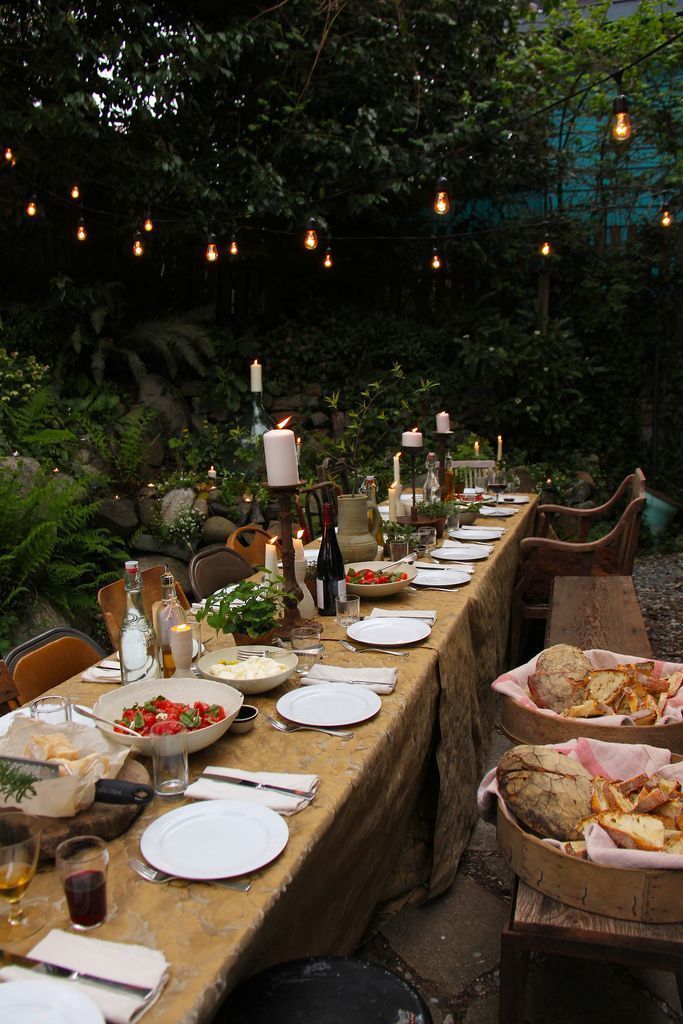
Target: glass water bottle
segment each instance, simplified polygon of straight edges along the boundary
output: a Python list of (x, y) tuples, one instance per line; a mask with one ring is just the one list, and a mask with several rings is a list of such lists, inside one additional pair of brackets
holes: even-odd
[(126, 561), (125, 566), (125, 578), (126, 610), (120, 633), (119, 654), (122, 683), (127, 684), (147, 678), (154, 678), (158, 676), (158, 670), (155, 633), (144, 609), (141, 580), (137, 561)]

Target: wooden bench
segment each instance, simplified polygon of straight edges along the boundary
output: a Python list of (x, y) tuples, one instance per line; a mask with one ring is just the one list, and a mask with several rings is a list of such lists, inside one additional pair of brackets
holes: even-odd
[[(607, 961), (627, 966), (675, 971), (679, 995), (683, 1004), (683, 924), (652, 924), (621, 920), (572, 908), (538, 892), (517, 878), (509, 918), (501, 937), (500, 999), (499, 1024), (522, 1024), (524, 1017), (525, 987), (529, 954), (534, 951), (550, 955), (563, 955), (583, 959)], [(559, 577), (554, 581), (545, 640), (546, 647), (559, 643), (570, 643), (583, 649), (600, 648), (649, 658), (652, 653), (631, 577)]]

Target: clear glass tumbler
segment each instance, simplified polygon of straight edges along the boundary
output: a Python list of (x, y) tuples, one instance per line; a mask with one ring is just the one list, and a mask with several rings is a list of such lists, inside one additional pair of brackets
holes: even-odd
[(321, 636), (321, 627), (313, 626), (299, 627), (291, 631), (290, 638), (292, 649), (298, 659), (298, 670), (300, 675), (305, 675), (317, 661), (321, 659), (324, 652), (324, 648)]

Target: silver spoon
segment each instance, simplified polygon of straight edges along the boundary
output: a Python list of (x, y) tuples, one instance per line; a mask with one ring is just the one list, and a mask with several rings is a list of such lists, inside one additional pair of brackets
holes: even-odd
[(228, 879), (204, 879), (198, 880), (186, 879), (161, 871), (132, 857), (128, 857), (128, 864), (144, 880), (161, 884), (176, 880), (189, 883), (194, 882), (216, 885), (238, 891), (247, 892), (251, 889), (251, 882)]
[(115, 730), (120, 730), (137, 738), (141, 738), (140, 733), (124, 725), (99, 716), (91, 710), (87, 708), (72, 702), (72, 707), (79, 713), (86, 717), (109, 726)]

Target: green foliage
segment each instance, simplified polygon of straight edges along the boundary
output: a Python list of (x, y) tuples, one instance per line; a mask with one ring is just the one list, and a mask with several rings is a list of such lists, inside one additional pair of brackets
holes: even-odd
[(21, 614), (39, 595), (73, 620), (83, 620), (96, 610), (96, 592), (99, 587), (115, 578), (115, 567), (126, 557), (118, 539), (92, 524), (98, 504), (83, 501), (83, 490), (78, 486), (46, 475), (36, 474), (30, 483), (22, 482), (21, 474), (0, 470), (0, 522), (2, 526), (2, 545), (0, 549), (0, 648), (8, 647), (13, 626)]
[(159, 509), (155, 509), (149, 525), (149, 529), (152, 535), (164, 542), (176, 544), (188, 547), (193, 553), (201, 532), (205, 517), (199, 509), (193, 508), (180, 510), (171, 523), (164, 522)]
[(246, 634), (253, 638), (262, 635), (274, 627), (281, 616), (283, 598), (294, 596), (286, 588), (282, 577), (267, 573), (264, 580), (258, 583), (247, 581), (240, 581), (234, 589), (221, 595), (217, 603), (210, 607), (208, 603), (196, 615), (198, 620), (206, 619), (214, 629), (228, 633), (239, 633)]
[(438, 500), (433, 500), (429, 502), (423, 501), (417, 503), (417, 511), (419, 515), (434, 519), (443, 518), (447, 518), (450, 514), (452, 510), (452, 503)]
[(125, 490), (137, 490), (142, 482), (142, 469), (146, 463), (150, 447), (155, 439), (151, 432), (152, 425), (156, 422), (157, 416), (153, 410), (138, 407), (127, 416), (120, 420), (115, 429), (107, 429), (91, 421), (89, 439), (102, 458), (112, 466), (115, 472), (115, 483)]
[(73, 431), (61, 425), (61, 415), (53, 393), (45, 387), (25, 393), (25, 397), (10, 404), (0, 406), (0, 450), (18, 450), (22, 455), (62, 464), (68, 460), (69, 451), (76, 445), (77, 437)]
[[(24, 356), (17, 351), (8, 351), (5, 347), (0, 347), (0, 402), (8, 405), (20, 400), (24, 400), (34, 393), (45, 381), (49, 373), (49, 367), (38, 362), (33, 355)], [(5, 341), (11, 341), (10, 332), (4, 329), (4, 325), (0, 321), (0, 331)]]

